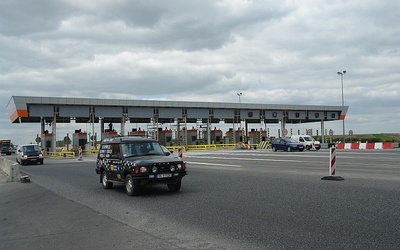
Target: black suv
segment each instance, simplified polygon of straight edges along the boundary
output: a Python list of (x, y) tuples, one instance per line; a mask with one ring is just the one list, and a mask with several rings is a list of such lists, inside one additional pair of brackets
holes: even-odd
[(100, 181), (105, 189), (111, 189), (114, 183), (124, 183), (126, 192), (129, 196), (138, 195), (143, 187), (159, 184), (166, 184), (169, 190), (173, 192), (179, 191), (181, 187), (181, 180), (186, 174), (186, 167), (185, 162), (178, 158), (172, 156), (170, 152), (163, 150), (162, 146), (156, 140), (140, 137), (116, 137), (103, 140), (97, 158), (97, 164), (96, 173), (100, 175)]

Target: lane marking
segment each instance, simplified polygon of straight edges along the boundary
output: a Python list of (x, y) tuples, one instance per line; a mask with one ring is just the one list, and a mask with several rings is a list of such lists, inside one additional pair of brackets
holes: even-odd
[[(294, 160), (290, 160), (274, 159), (264, 159), (260, 158), (256, 159), (252, 158), (240, 158), (224, 157), (220, 157), (202, 156), (193, 156), (192, 158), (210, 159), (215, 159), (232, 160), (239, 160), (256, 161), (263, 161), (280, 162), (290, 162), (301, 163), (305, 161)], [(189, 157), (189, 156), (187, 158), (191, 158)]]
[(218, 166), (229, 167), (237, 168), (241, 168), (243, 167), (239, 165), (223, 164), (213, 163), (197, 162), (186, 162), (189, 164), (205, 165), (211, 166), (210, 165)]

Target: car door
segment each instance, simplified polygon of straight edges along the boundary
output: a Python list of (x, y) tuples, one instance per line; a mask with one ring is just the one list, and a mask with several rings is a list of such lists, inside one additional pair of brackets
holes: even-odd
[(277, 146), (277, 150), (284, 150), (285, 148), (285, 141), (283, 139), (279, 139)]
[(120, 148), (120, 144), (116, 143), (112, 144), (111, 145), (112, 152), (109, 159), (108, 160), (108, 166), (109, 178), (115, 180), (121, 180), (122, 178), (121, 174), (123, 170), (122, 169), (122, 156)]

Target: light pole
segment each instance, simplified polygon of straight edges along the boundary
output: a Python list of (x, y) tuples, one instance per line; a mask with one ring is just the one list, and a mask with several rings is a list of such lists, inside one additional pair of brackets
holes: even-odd
[[(241, 128), (241, 121), (239, 120), (239, 116), (237, 116), (237, 122), (239, 125), (238, 132)], [(238, 92), (240, 93), (237, 93), (239, 100), (239, 105), (241, 102), (241, 98), (242, 92)], [(235, 133), (234, 137), (236, 137), (236, 131), (233, 132)], [(236, 141), (236, 138), (235, 139)], [(240, 142), (240, 139), (239, 140)]]
[(242, 94), (242, 92), (238, 93), (237, 94), (239, 98), (239, 103), (241, 103), (241, 99), (240, 98)]
[[(342, 110), (344, 107), (344, 86), (343, 84), (344, 80), (344, 76), (346, 73), (346, 71), (341, 71), (343, 72), (337, 72), (338, 75), (340, 75), (341, 81), (341, 86), (342, 102)], [(343, 140), (342, 138), (344, 144), (345, 142), (345, 122), (343, 117)]]

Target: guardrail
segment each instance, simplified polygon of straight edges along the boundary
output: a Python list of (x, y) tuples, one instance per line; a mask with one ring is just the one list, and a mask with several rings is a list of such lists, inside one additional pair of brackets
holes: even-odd
[(71, 151), (62, 151), (58, 152), (44, 152), (45, 157), (46, 156), (60, 158), (75, 158), (75, 152)]
[(215, 144), (217, 150), (218, 149), (224, 149), (229, 148), (227, 149), (232, 149), (236, 148), (237, 145), (235, 144)]
[(189, 145), (187, 146), (187, 150), (216, 150), (216, 145), (214, 144), (210, 145)]
[(98, 154), (98, 151), (100, 150), (96, 149), (92, 149), (90, 150), (84, 150), (81, 152), (85, 155), (94, 155)]
[(166, 146), (167, 149), (173, 152), (178, 152), (178, 151), (180, 147), (183, 151), (187, 151), (186, 150), (185, 146)]
[[(177, 146), (167, 146), (165, 147), (171, 151), (176, 152), (180, 149), (178, 148), (182, 148), (183, 151), (192, 150), (211, 150), (230, 149), (235, 149), (242, 146), (240, 146), (236, 144), (207, 144), (203, 145), (197, 145)], [(258, 144), (253, 144), (247, 145), (247, 143), (245, 148), (241, 147), (244, 149), (246, 149), (250, 146), (251, 149), (254, 149), (258, 147)]]

